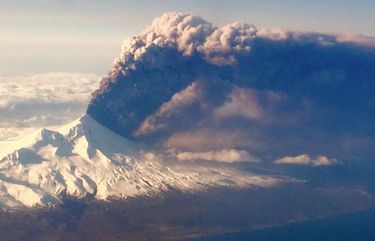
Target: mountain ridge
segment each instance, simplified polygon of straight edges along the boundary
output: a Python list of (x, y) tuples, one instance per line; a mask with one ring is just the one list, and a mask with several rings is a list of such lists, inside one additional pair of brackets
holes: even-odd
[(100, 124), (87, 114), (73, 122), (56, 130), (51, 130), (43, 128), (19, 140), (0, 148), (0, 207), (31, 207), (37, 205), (42, 206), (59, 203), (63, 200), (64, 194), (78, 199), (88, 197), (105, 200), (109, 198), (125, 198), (134, 196), (151, 195), (174, 189), (182, 191), (197, 191), (212, 187), (239, 187), (257, 186), (264, 187), (276, 185), (280, 178), (255, 175), (226, 167), (192, 164), (181, 162), (163, 162), (164, 157), (152, 152), (147, 153), (142, 145), (125, 139)]

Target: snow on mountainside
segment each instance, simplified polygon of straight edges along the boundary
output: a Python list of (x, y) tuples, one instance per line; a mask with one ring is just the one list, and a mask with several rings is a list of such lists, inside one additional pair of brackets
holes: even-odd
[(110, 197), (124, 198), (132, 196), (150, 195), (173, 189), (188, 191), (202, 190), (208, 187), (217, 186), (222, 187), (269, 186), (276, 185), (279, 179), (272, 177), (262, 176), (245, 173), (230, 168), (212, 167), (206, 165), (190, 164), (163, 161), (154, 154), (141, 154), (142, 146), (131, 141), (127, 140), (104, 127), (89, 116), (86, 115), (68, 125), (56, 130), (41, 129), (18, 141), (12, 142), (0, 147), (0, 207), (6, 208), (55, 204), (61, 202), (63, 197), (67, 195), (79, 198), (90, 197), (100, 199), (106, 199)]

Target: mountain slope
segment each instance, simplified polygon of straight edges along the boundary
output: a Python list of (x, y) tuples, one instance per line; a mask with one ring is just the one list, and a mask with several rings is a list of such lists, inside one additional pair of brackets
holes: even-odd
[(0, 205), (4, 207), (14, 207), (55, 204), (61, 202), (65, 195), (72, 196), (76, 198), (89, 198), (106, 199), (110, 197), (121, 198), (144, 195), (151, 195), (173, 189), (188, 191), (202, 190), (209, 187), (220, 186), (242, 187), (249, 186), (271, 186), (277, 184), (277, 178), (253, 175), (224, 167), (215, 167), (203, 165), (165, 161), (158, 155), (151, 153), (144, 153), (141, 145), (125, 139), (104, 127), (87, 115), (57, 130), (41, 129), (18, 141), (0, 147)]

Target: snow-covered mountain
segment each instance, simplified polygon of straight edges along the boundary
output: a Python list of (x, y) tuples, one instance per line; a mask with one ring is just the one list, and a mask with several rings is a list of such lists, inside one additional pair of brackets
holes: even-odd
[(0, 147), (0, 205), (4, 208), (57, 204), (67, 195), (79, 198), (94, 198), (98, 199), (123, 198), (133, 196), (152, 195), (173, 189), (185, 191), (197, 191), (216, 186), (225, 187), (268, 186), (276, 185), (280, 179), (273, 177), (254, 175), (226, 167), (214, 167), (208, 165), (166, 161), (159, 155), (143, 152), (145, 148), (139, 144), (125, 139), (98, 123), (87, 115), (57, 130), (41, 129), (18, 141), (12, 142)]

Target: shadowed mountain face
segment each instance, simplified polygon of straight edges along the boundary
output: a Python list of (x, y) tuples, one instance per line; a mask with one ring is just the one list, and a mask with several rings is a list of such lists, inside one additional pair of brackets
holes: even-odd
[(373, 96), (375, 92), (375, 46), (370, 42), (363, 43), (358, 40), (315, 33), (302, 33), (257, 29), (251, 25), (237, 23), (218, 28), (214, 27), (199, 17), (186, 14), (170, 13), (157, 18), (145, 32), (130, 39), (113, 68), (102, 81), (100, 87), (94, 94), (87, 111), (97, 121), (125, 137), (150, 143), (168, 149), (198, 152), (233, 148), (246, 150), (262, 159), (274, 159), (289, 155), (307, 153), (314, 156), (324, 155), (341, 160), (363, 159), (368, 161), (374, 155), (375, 145), (374, 141), (375, 129), (372, 124), (375, 120), (375, 100)]

